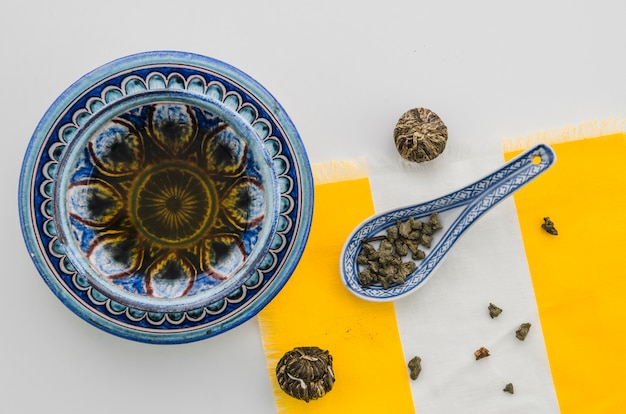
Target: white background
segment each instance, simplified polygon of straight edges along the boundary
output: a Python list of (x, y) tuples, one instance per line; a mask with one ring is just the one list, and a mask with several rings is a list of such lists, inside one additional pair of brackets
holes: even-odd
[(499, 153), (499, 139), (581, 123), (588, 120), (626, 117), (626, 3), (620, 0), (516, 1), (489, 0), (459, 1), (255, 1), (251, 0), (229, 1), (23, 1), (4, 2), (0, 16), (0, 109), (2, 153), (1, 254), (3, 264), (0, 307), (2, 318), (0, 342), (0, 412), (154, 412), (247, 412), (270, 413), (275, 411), (256, 319), (218, 337), (190, 345), (152, 346), (120, 339), (91, 327), (67, 310), (46, 287), (28, 257), (22, 241), (17, 210), (17, 184), (22, 158), (32, 131), (47, 108), (63, 90), (85, 73), (117, 57), (148, 50), (167, 49), (195, 52), (223, 60), (250, 74), (274, 94), (297, 125), (312, 163), (338, 159), (364, 159), (378, 166), (398, 161), (390, 136), (397, 119), (406, 109), (422, 105), (436, 111), (448, 125), (450, 136), (447, 152), (451, 154)]

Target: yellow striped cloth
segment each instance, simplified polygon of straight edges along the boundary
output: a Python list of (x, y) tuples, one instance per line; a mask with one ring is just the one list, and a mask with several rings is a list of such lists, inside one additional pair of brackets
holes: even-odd
[[(295, 273), (280, 293), (259, 315), (261, 331), (267, 356), (268, 368), (274, 387), (276, 403), (279, 412), (294, 413), (371, 413), (375, 412), (412, 413), (414, 409), (393, 304), (367, 302), (355, 297), (344, 288), (339, 277), (338, 268), (341, 249), (349, 234), (356, 225), (374, 212), (368, 180), (364, 178), (346, 180), (315, 186), (315, 206), (310, 236), (304, 253)], [(276, 363), (284, 353), (298, 346), (316, 346), (329, 351), (334, 359), (333, 366), (337, 380), (331, 392), (322, 398), (308, 403), (290, 397), (279, 388), (275, 374)]]
[[(623, 161), (626, 156), (626, 133), (621, 122), (606, 124), (586, 124), (576, 129), (566, 129), (508, 141), (504, 158), (509, 159), (538, 140), (552, 144), (557, 154), (557, 164), (540, 178), (515, 194), (515, 205), (541, 324), (538, 334), (543, 333), (558, 404), (562, 413), (618, 413), (626, 407), (626, 356), (626, 335), (622, 332), (626, 321), (626, 267), (622, 262), (623, 235), (626, 229), (626, 175)], [(314, 215), (310, 238), (301, 261), (287, 285), (259, 315), (269, 375), (273, 383), (277, 410), (286, 413), (380, 413), (419, 413), (424, 401), (414, 401), (394, 306), (390, 303), (371, 303), (355, 298), (342, 286), (338, 271), (339, 254), (346, 238), (355, 225), (374, 212), (369, 181), (362, 169), (338, 162), (333, 176), (341, 179), (331, 183), (324, 177), (316, 176)], [(283, 354), (296, 346), (317, 346), (332, 353), (337, 381), (332, 391), (323, 398), (307, 403), (292, 398), (279, 389), (275, 376), (276, 363)], [(543, 216), (550, 216), (559, 231), (559, 236), (549, 235), (540, 228)]]

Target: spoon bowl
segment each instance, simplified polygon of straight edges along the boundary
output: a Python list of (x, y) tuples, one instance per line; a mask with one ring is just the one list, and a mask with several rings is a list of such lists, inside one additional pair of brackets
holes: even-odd
[[(372, 216), (358, 225), (349, 236), (342, 250), (340, 258), (340, 272), (343, 283), (350, 292), (365, 300), (382, 302), (395, 300), (413, 293), (427, 281), (455, 243), (475, 221), (501, 201), (541, 174), (553, 165), (556, 160), (556, 155), (550, 147), (544, 144), (540, 144), (519, 155), (491, 174), (461, 189), (430, 201), (393, 210)], [(364, 269), (356, 262), (365, 240), (383, 239), (388, 228), (412, 217), (414, 220), (427, 219), (433, 213), (439, 214), (443, 229), (433, 235), (433, 239), (424, 259), (416, 262), (415, 269), (402, 284), (393, 284), (386, 288), (379, 284), (363, 286), (359, 280), (359, 272)]]

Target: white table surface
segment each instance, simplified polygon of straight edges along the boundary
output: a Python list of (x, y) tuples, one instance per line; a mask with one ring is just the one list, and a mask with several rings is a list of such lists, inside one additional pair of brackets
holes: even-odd
[(450, 136), (447, 151), (459, 155), (475, 149), (498, 153), (500, 139), (575, 124), (588, 120), (626, 117), (626, 2), (619, 0), (517, 1), (488, 0), (462, 1), (278, 1), (118, 1), (7, 1), (0, 14), (1, 97), (0, 112), (4, 158), (2, 162), (1, 253), (4, 266), (0, 306), (3, 332), (0, 343), (0, 413), (62, 412), (68, 413), (143, 412), (276, 412), (256, 318), (218, 337), (186, 345), (153, 346), (120, 339), (92, 327), (71, 313), (50, 291), (35, 270), (22, 241), (17, 209), (17, 186), (22, 157), (37, 122), (56, 97), (83, 74), (115, 58), (142, 51), (164, 49), (181, 50), (207, 55), (230, 63), (257, 79), (281, 102), (299, 130), (312, 163), (341, 159), (361, 159), (380, 164), (398, 159), (390, 135), (397, 119), (406, 109), (423, 105), (436, 111), (448, 125)]

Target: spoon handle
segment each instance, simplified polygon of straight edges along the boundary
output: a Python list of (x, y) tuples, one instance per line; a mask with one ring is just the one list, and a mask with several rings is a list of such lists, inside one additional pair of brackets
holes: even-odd
[(467, 206), (450, 226), (449, 230), (444, 236), (431, 257), (427, 257), (436, 264), (463, 233), (479, 218), (494, 206), (548, 169), (556, 160), (556, 155), (550, 147), (544, 144), (539, 144), (514, 158), (495, 172), (455, 193), (467, 195), (465, 202), (460, 204), (467, 204)]
[[(469, 204), (479, 199), (489, 208), (519, 189), (525, 184), (533, 179), (551, 166), (556, 160), (556, 156), (553, 150), (548, 146), (544, 144), (539, 144), (522, 153), (491, 174), (445, 197), (456, 201), (448, 205), (447, 209), (453, 208), (465, 204)], [(492, 196), (486, 197), (488, 193)]]

